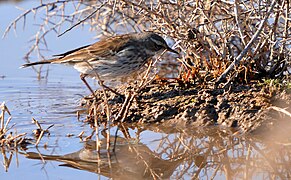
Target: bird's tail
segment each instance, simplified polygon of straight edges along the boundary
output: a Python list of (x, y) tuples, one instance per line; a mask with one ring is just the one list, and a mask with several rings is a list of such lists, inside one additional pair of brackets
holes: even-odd
[(55, 59), (46, 60), (35, 62), (24, 64), (19, 68), (24, 68), (36, 65), (45, 64), (49, 64), (53, 62), (57, 59), (59, 58), (55, 58)]

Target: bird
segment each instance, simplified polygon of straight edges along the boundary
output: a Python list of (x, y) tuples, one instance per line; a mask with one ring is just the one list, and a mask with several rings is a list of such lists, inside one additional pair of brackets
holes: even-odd
[(139, 33), (131, 33), (118, 35), (103, 39), (90, 45), (80, 47), (61, 54), (54, 55), (52, 59), (45, 60), (24, 64), (20, 68), (43, 64), (59, 64), (70, 65), (80, 72), (80, 78), (94, 95), (94, 91), (90, 87), (85, 78), (90, 77), (95, 78), (100, 81), (114, 80), (129, 76), (134, 73), (139, 71), (152, 57), (165, 51), (168, 51), (176, 54), (180, 54), (178, 52), (169, 47), (165, 40), (159, 35), (153, 32), (143, 32)]

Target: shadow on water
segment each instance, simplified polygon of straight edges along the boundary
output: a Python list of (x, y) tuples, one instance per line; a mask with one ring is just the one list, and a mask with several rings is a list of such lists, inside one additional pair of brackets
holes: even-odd
[[(228, 179), (262, 179), (260, 178), (274, 179), (279, 178), (283, 180), (291, 176), (290, 161), (291, 152), (290, 143), (286, 143), (287, 134), (284, 138), (284, 142), (265, 139), (264, 140), (258, 136), (249, 136), (241, 135), (237, 132), (233, 132), (229, 129), (221, 129), (217, 127), (209, 128), (196, 128), (178, 129), (174, 128), (168, 129), (172, 133), (165, 133), (162, 126), (138, 127), (135, 138), (126, 139), (121, 137), (117, 137), (114, 152), (112, 143), (110, 152), (106, 150), (106, 137), (101, 140), (100, 154), (96, 149), (96, 141), (91, 141), (85, 142), (83, 148), (75, 152), (63, 155), (50, 155), (26, 151), (25, 156), (30, 159), (39, 159), (62, 162), (61, 166), (68, 167), (91, 172), (110, 178), (127, 179), (168, 179), (192, 178), (215, 179), (219, 178)], [(148, 143), (143, 143), (139, 135), (146, 133), (150, 136), (153, 131), (161, 133), (156, 139)], [(153, 149), (151, 143), (157, 143)], [(114, 142), (114, 137), (111, 137), (111, 142)]]

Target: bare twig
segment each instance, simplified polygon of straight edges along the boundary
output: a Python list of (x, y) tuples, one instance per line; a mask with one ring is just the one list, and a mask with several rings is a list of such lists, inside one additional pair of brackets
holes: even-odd
[(68, 29), (66, 30), (62, 33), (57, 36), (59, 37), (63, 35), (71, 30), (77, 26), (81, 24), (87, 20), (91, 18), (92, 18), (92, 16), (102, 8), (106, 3), (106, 2), (105, 0), (103, 4), (102, 4), (95, 10), (83, 19), (78, 22), (72, 26)]
[(248, 43), (244, 49), (239, 55), (231, 64), (221, 75), (216, 82), (217, 85), (223, 81), (226, 77), (229, 72), (237, 65), (239, 64), (239, 63), (243, 58), (249, 50), (253, 44), (256, 39), (257, 41), (257, 39), (261, 32), (264, 27), (265, 22), (266, 22), (270, 15), (277, 1), (275, 0), (273, 0), (267, 13), (265, 17), (261, 22), (259, 27), (255, 34), (253, 35), (251, 39)]

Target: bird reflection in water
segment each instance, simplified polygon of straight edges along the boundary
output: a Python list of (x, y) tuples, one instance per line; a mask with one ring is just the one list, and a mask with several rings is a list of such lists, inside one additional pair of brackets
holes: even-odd
[[(117, 137), (115, 147), (115, 151), (110, 151), (110, 154), (106, 149), (106, 139), (101, 139), (101, 143), (100, 154), (96, 149), (96, 141), (91, 140), (85, 143), (83, 148), (76, 152), (64, 155), (48, 155), (40, 154), (33, 152), (28, 152), (26, 155), (27, 158), (32, 159), (40, 159), (56, 161), (66, 163), (59, 165), (96, 173), (110, 178), (127, 179), (148, 179), (157, 178), (168, 179), (173, 173), (182, 160), (180, 158), (165, 160), (160, 157), (155, 153), (150, 150), (147, 146), (141, 143), (130, 142), (128, 139)], [(114, 137), (111, 137), (112, 142), (114, 142)]]

